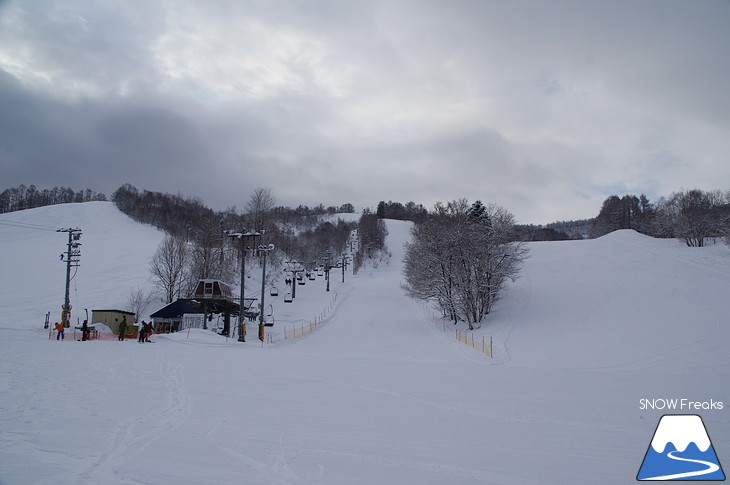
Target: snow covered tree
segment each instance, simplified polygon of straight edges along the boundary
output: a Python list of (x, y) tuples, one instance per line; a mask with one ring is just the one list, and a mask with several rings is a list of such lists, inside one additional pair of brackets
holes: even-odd
[(444, 204), (438, 203), (427, 219), (413, 227), (411, 243), (407, 244), (404, 264), (405, 290), (412, 297), (436, 302), (444, 314), (456, 322), (463, 319), (471, 329), (487, 315), (498, 298), (507, 280), (516, 278), (522, 261), (526, 255), (524, 244), (513, 240), (514, 217), (501, 207), (492, 204), (485, 206), (479, 201), (469, 206), (466, 200), (462, 199)]
[(688, 246), (701, 247), (705, 245), (705, 239), (723, 237), (727, 219), (727, 213), (723, 206), (723, 198), (721, 192), (706, 192), (695, 189), (674, 194), (678, 201), (679, 211), (675, 224), (677, 237), (683, 239)]
[(676, 237), (692, 247), (703, 247), (708, 238), (719, 238), (727, 235), (730, 222), (730, 201), (726, 195), (719, 191), (705, 191), (695, 189), (673, 193), (668, 199), (662, 198), (657, 205), (654, 229), (654, 234), (659, 237)]

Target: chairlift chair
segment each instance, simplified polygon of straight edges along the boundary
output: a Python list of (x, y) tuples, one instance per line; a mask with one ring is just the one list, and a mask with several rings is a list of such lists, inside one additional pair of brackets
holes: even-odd
[(270, 296), (278, 296), (278, 291), (277, 287), (271, 287), (270, 292)]
[(293, 301), (292, 295), (290, 292), (286, 292), (284, 298), (284, 303), (292, 303)]
[(264, 316), (264, 326), (267, 327), (273, 327), (275, 322), (273, 314), (273, 308), (270, 304), (269, 308), (269, 312)]

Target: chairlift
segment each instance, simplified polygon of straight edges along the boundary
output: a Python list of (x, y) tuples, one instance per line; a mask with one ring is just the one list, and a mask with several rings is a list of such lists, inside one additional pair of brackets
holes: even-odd
[(286, 292), (284, 298), (284, 303), (292, 303), (293, 301), (292, 295), (290, 292)]
[(275, 322), (273, 314), (273, 306), (269, 305), (269, 312), (265, 315), (264, 320), (264, 326), (267, 327), (273, 327)]
[(259, 313), (253, 304), (258, 299), (254, 298), (244, 298), (244, 303), (242, 307), (243, 316), (247, 318), (250, 321), (254, 321), (258, 317)]
[(277, 287), (274, 286), (270, 288), (270, 296), (278, 296), (278, 291)]
[(314, 273), (309, 273), (308, 275), (308, 279), (314, 281), (315, 279), (315, 277)]
[(306, 282), (304, 278), (300, 276), (300, 277), (297, 278), (297, 283), (300, 285), (304, 285)]

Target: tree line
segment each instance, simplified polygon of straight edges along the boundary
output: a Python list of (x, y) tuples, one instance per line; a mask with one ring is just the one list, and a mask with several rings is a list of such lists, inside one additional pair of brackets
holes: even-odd
[(427, 216), (428, 211), (423, 205), (410, 201), (404, 204), (399, 202), (389, 201), (388, 202), (380, 201), (377, 205), (376, 214), (379, 218), (399, 220), (405, 220), (417, 222), (422, 220)]
[(727, 237), (730, 233), (730, 191), (705, 191), (698, 189), (676, 191), (668, 197), (661, 197), (656, 203), (652, 203), (645, 195), (627, 195), (620, 197), (613, 195), (605, 200), (598, 215), (593, 222), (590, 233), (590, 237), (598, 237), (613, 231), (623, 229), (632, 229), (649, 236), (661, 238), (678, 238), (691, 247), (702, 247), (709, 240)]
[(94, 191), (90, 189), (75, 191), (73, 189), (65, 187), (55, 187), (51, 189), (39, 189), (34, 185), (26, 186), (22, 184), (17, 187), (4, 190), (0, 195), (0, 213), (4, 213), (66, 203), (76, 203), (94, 201), (107, 201), (106, 195)]
[[(251, 193), (243, 211), (239, 211), (233, 206), (219, 213), (206, 207), (199, 199), (137, 189), (126, 183), (114, 192), (112, 199), (120, 210), (138, 222), (147, 223), (164, 230), (167, 234), (150, 263), (150, 272), (168, 302), (190, 294), (200, 279), (218, 279), (232, 285), (240, 283), (240, 257), (245, 256), (248, 269), (260, 264), (259, 245), (274, 244), (279, 250), (268, 255), (267, 264), (279, 270), (288, 258), (300, 261), (309, 269), (328, 256), (336, 259), (345, 248), (356, 223), (352, 222), (326, 220), (324, 216), (340, 212), (355, 212), (351, 203), (326, 207), (321, 204), (312, 208), (301, 205), (295, 209), (277, 206), (272, 190), (267, 188), (258, 188)], [(256, 233), (260, 235), (246, 241), (246, 246), (242, 248), (240, 240), (228, 235), (235, 233)]]

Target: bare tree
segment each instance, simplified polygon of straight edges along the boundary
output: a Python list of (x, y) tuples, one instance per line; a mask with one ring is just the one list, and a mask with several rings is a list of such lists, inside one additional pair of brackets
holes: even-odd
[(270, 212), (274, 207), (275, 201), (271, 188), (257, 188), (251, 196), (247, 205), (247, 211), (253, 225), (253, 229), (257, 231), (267, 230), (268, 216)]
[(664, 237), (676, 237), (692, 247), (703, 247), (707, 239), (723, 237), (727, 235), (728, 225), (730, 221), (730, 200), (720, 191), (705, 191), (694, 189), (674, 193), (667, 199), (662, 198), (657, 205), (657, 216), (654, 229), (655, 236)]
[(127, 301), (127, 308), (135, 313), (135, 321), (138, 321), (141, 316), (149, 306), (153, 298), (153, 291), (144, 291), (141, 287), (137, 286), (137, 288), (130, 291)]
[(226, 250), (228, 242), (225, 237), (222, 230), (222, 221), (208, 219), (198, 221), (189, 231), (190, 241), (188, 263), (188, 272), (190, 276), (191, 283), (196, 284), (199, 279), (218, 279), (230, 283), (235, 275), (235, 265), (231, 260), (232, 252)]
[(167, 235), (159, 247), (150, 264), (150, 270), (157, 281), (157, 285), (163, 290), (169, 303), (179, 296), (187, 278), (186, 265), (188, 257), (188, 250), (187, 243), (182, 239)]

